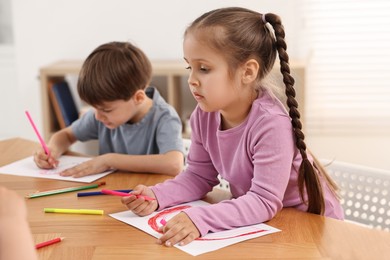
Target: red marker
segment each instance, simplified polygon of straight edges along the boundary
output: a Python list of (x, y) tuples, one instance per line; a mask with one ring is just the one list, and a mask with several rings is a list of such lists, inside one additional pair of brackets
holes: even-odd
[(138, 198), (143, 198), (148, 201), (151, 201), (156, 199), (143, 195), (136, 195), (122, 192), (118, 192), (118, 191), (102, 189), (101, 192), (108, 195), (120, 196), (124, 197), (125, 196), (129, 196), (133, 195), (137, 197)]
[(57, 238), (44, 242), (35, 245), (36, 249), (37, 249), (47, 246), (60, 242), (65, 238)]

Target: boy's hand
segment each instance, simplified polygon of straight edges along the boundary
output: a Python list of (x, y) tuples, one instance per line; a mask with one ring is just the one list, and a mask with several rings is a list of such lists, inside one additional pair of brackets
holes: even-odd
[(183, 212), (181, 212), (168, 221), (165, 225), (159, 229), (165, 233), (158, 240), (158, 244), (163, 244), (169, 247), (179, 243), (180, 247), (188, 244), (194, 240), (200, 237), (200, 233), (197, 228), (188, 216)]
[(60, 173), (60, 176), (71, 176), (75, 178), (101, 173), (110, 169), (109, 165), (106, 162), (106, 157), (105, 155), (101, 155), (80, 164), (71, 168), (67, 169)]
[(52, 169), (57, 167), (59, 163), (58, 159), (57, 158), (61, 155), (59, 155), (53, 150), (49, 148), (50, 152), (50, 156), (49, 154), (48, 156), (42, 148), (34, 152), (33, 157), (34, 157), (34, 161), (39, 168), (44, 169)]
[(145, 216), (150, 214), (155, 211), (158, 207), (158, 205), (157, 200), (149, 201), (145, 201), (145, 199), (141, 197), (139, 198), (131, 195), (144, 195), (148, 196), (152, 198), (156, 198), (153, 192), (149, 187), (143, 185), (139, 185), (135, 187), (131, 193), (129, 193), (129, 197), (122, 197), (121, 200), (122, 204), (123, 204), (131, 211), (139, 216)]

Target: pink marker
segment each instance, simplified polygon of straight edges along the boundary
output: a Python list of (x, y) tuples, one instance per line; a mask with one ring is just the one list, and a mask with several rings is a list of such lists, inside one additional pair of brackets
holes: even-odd
[(165, 226), (167, 222), (166, 221), (165, 219), (161, 219), (160, 221), (160, 225), (161, 223), (164, 227)]
[(40, 134), (33, 120), (28, 111), (25, 111), (26, 114), (36, 134), (46, 154), (50, 156), (50, 152), (46, 144)]
[(126, 196), (130, 196), (133, 195), (137, 197), (138, 198), (143, 198), (148, 201), (151, 201), (156, 199), (143, 195), (137, 195), (121, 192), (116, 191), (112, 190), (103, 189), (100, 191), (104, 194), (118, 196), (122, 196), (122, 197)]

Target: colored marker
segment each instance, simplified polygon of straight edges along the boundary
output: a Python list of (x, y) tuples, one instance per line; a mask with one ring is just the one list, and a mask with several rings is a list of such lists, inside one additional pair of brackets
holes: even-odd
[(104, 210), (86, 209), (69, 209), (51, 208), (44, 208), (44, 212), (47, 213), (55, 213), (74, 214), (87, 214), (98, 215), (102, 215), (104, 214)]
[(46, 144), (40, 134), (33, 120), (28, 111), (25, 111), (26, 114), (39, 140), (46, 154), (50, 156), (50, 152)]
[(161, 219), (160, 221), (160, 225), (161, 223), (164, 227), (165, 226), (167, 222), (166, 221), (165, 219)]
[[(77, 197), (93, 196), (98, 195), (109, 195), (107, 194), (106, 194), (100, 191), (95, 191), (97, 192), (83, 192), (77, 193)], [(114, 190), (118, 192), (128, 193), (132, 191), (133, 190), (129, 189), (127, 190)]]
[(129, 196), (133, 195), (137, 197), (138, 198), (143, 198), (148, 201), (151, 201), (156, 199), (143, 195), (137, 195), (121, 192), (110, 190), (102, 189), (101, 192), (108, 195), (120, 196), (124, 197), (122, 196)]
[(50, 240), (40, 243), (36, 244), (35, 247), (37, 249), (47, 246), (60, 242), (65, 238), (58, 238), (60, 237)]
[(26, 198), (34, 198), (52, 195), (58, 194), (75, 191), (89, 189), (96, 188), (98, 187), (107, 184), (104, 182), (100, 182), (94, 184), (82, 186), (65, 188), (63, 189), (52, 190), (40, 192), (32, 193), (27, 195)]

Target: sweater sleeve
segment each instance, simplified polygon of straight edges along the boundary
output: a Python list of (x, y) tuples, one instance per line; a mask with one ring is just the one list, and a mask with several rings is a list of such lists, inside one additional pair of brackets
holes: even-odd
[(208, 152), (205, 148), (200, 140), (200, 133), (196, 128), (196, 124), (195, 122), (197, 113), (193, 113), (191, 117), (191, 122), (193, 130), (191, 136), (191, 145), (187, 160), (187, 165), (186, 169), (174, 178), (151, 187), (157, 198), (159, 205), (158, 211), (159, 210), (172, 206), (183, 203), (201, 199), (216, 186), (219, 182), (217, 177), (218, 173), (212, 163)]
[(214, 232), (236, 228), (265, 222), (273, 218), (276, 214), (283, 206), (283, 199), (291, 174), (292, 162), (294, 155), (294, 145), (290, 123), (285, 117), (269, 117), (262, 121), (260, 130), (256, 133), (250, 146), (252, 152), (253, 174), (250, 189), (242, 195), (230, 200), (226, 200), (216, 204), (206, 206), (189, 208), (184, 211), (196, 225), (202, 236), (210, 232)]
[[(244, 190), (233, 199), (222, 201), (216, 204), (185, 209), (184, 211), (196, 226), (202, 237), (209, 232), (215, 232), (264, 222), (272, 219), (283, 206), (283, 199), (290, 178), (295, 148), (292, 133), (291, 124), (288, 117), (269, 115), (256, 122), (252, 125), (253, 131), (246, 137), (249, 141), (244, 144), (249, 154), (237, 154), (232, 158), (223, 158), (221, 162), (230, 163), (230, 167), (234, 169), (234, 173), (242, 177), (237, 176), (237, 182), (245, 182), (240, 178), (250, 178), (250, 186), (248, 190)], [(189, 157), (189, 167), (181, 174), (175, 178), (153, 188), (159, 203), (160, 209), (177, 204), (199, 199), (212, 189), (214, 185), (218, 183), (216, 170), (211, 162), (209, 153), (198, 140), (208, 143), (199, 136), (195, 126)], [(243, 169), (237, 165), (243, 165), (243, 160), (249, 174), (240, 173)], [(240, 184), (231, 183), (231, 187)], [(244, 186), (236, 186), (239, 188)]]

